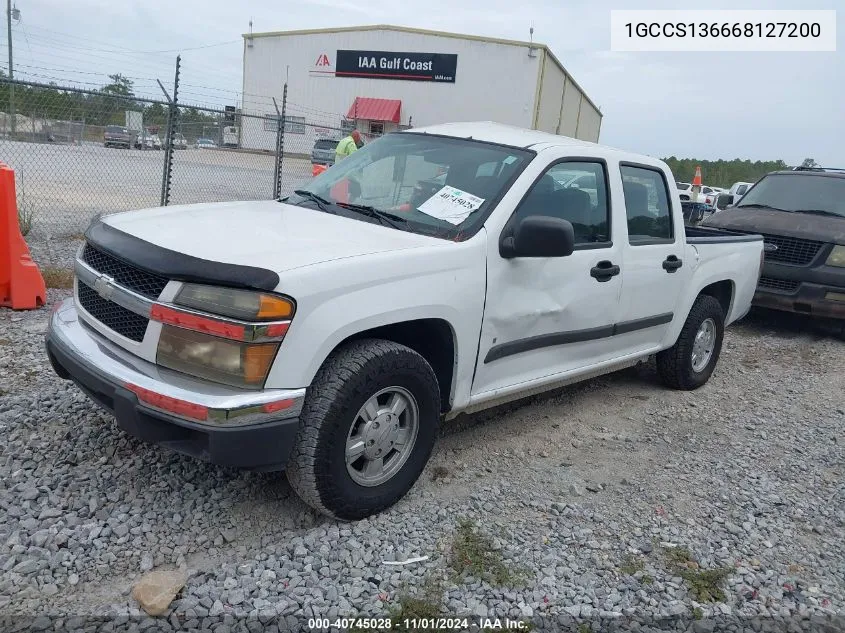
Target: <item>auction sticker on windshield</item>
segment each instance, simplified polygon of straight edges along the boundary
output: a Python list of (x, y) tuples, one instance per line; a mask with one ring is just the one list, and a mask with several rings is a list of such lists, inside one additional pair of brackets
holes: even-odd
[(484, 199), (450, 186), (445, 186), (416, 209), (428, 215), (448, 222), (454, 225), (460, 224), (483, 204)]

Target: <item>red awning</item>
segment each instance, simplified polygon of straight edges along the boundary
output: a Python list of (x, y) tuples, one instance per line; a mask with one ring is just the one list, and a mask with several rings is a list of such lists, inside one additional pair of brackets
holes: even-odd
[(349, 119), (359, 119), (377, 121), (387, 121), (396, 123), (400, 123), (401, 100), (396, 100), (362, 97), (356, 97), (346, 116)]

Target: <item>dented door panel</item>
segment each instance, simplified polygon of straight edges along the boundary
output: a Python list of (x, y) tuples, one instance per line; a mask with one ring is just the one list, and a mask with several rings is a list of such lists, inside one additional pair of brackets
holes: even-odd
[(599, 282), (590, 275), (590, 269), (603, 260), (620, 263), (619, 247), (577, 251), (568, 257), (506, 260), (498, 256), (498, 240), (490, 240), (495, 251), (488, 254), (488, 292), (482, 328), (478, 364), (472, 391), (473, 395), (581, 367), (612, 358), (619, 353), (611, 337), (613, 325), (617, 322), (623, 275), (618, 275), (605, 282)]

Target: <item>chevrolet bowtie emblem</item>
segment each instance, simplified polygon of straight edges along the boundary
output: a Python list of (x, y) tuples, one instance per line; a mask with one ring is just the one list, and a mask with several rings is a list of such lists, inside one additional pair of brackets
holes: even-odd
[(106, 275), (101, 275), (94, 281), (94, 288), (100, 297), (107, 300), (110, 300), (114, 290), (113, 279)]

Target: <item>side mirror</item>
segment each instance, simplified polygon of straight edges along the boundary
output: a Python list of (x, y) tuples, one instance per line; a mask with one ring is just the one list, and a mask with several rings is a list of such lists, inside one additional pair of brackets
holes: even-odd
[(506, 259), (521, 257), (563, 257), (568, 256), (573, 252), (575, 240), (573, 226), (569, 221), (546, 216), (529, 216), (518, 221), (511, 235), (503, 235), (500, 244), (500, 255)]
[(730, 194), (720, 194), (717, 198), (716, 202), (716, 206), (719, 210), (723, 210), (730, 206), (734, 205), (734, 196)]

